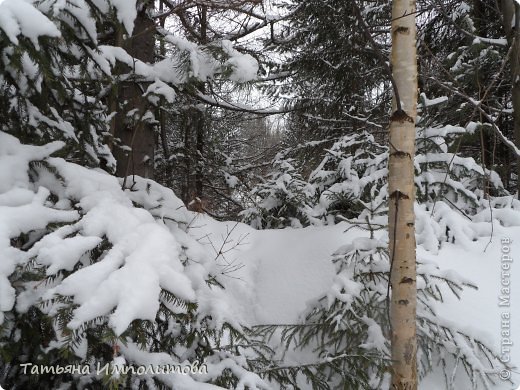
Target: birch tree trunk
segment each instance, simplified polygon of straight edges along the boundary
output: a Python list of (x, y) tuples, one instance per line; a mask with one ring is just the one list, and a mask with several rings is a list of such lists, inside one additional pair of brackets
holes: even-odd
[(389, 250), (391, 262), (391, 271), (390, 280), (392, 293), (390, 303), (392, 370), (392, 389), (405, 390), (417, 389), (417, 367), (416, 356), (417, 352), (416, 327), (416, 255), (414, 202), (415, 196), (414, 177), (415, 127), (417, 92), (416, 29), (415, 18), (415, 0), (392, 0), (392, 49), (391, 60), (394, 88), (394, 111), (390, 119), (389, 195)]

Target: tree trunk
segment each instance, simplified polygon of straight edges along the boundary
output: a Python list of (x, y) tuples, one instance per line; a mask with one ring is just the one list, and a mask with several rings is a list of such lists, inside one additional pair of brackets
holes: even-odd
[(189, 204), (193, 197), (193, 191), (191, 183), (191, 166), (192, 154), (191, 147), (192, 127), (193, 129), (192, 120), (192, 114), (189, 109), (183, 114), (182, 128), (184, 129), (184, 170), (185, 168), (184, 182), (182, 188), (182, 199), (185, 204)]
[[(513, 82), (512, 93), (512, 99), (514, 115), (514, 125), (515, 145), (520, 148), (520, 5), (515, 1), (514, 5), (515, 13), (515, 21), (514, 38), (512, 43), (513, 47), (511, 54), (512, 84)], [(517, 156), (517, 196), (520, 200), (520, 158)]]
[[(200, 109), (196, 115), (198, 115), (196, 123), (196, 166), (195, 185), (196, 197), (203, 200), (204, 161), (203, 159), (205, 144), (205, 130), (207, 125), (205, 118), (206, 109)], [(206, 45), (208, 42), (208, 38), (207, 34), (208, 30), (208, 9), (206, 5), (200, 5), (200, 30), (201, 44)], [(200, 90), (202, 93), (206, 93), (205, 83), (201, 83)]]
[(205, 112), (198, 107), (192, 106), (183, 112), (181, 124), (184, 131), (184, 166), (185, 172), (184, 177), (184, 181), (181, 192), (181, 199), (187, 204), (197, 198), (203, 199), (203, 182), (204, 174), (203, 159), (205, 136)]
[[(168, 140), (168, 132), (166, 126), (166, 116), (163, 108), (165, 100), (162, 96), (157, 110), (157, 114), (159, 118), (159, 124), (163, 155), (165, 160), (168, 161), (170, 157), (170, 154)], [(165, 42), (163, 38), (160, 42), (159, 50), (161, 57), (161, 59), (165, 57), (166, 52)], [(163, 0), (160, 0), (159, 7), (160, 14), (164, 9), (164, 4)], [(166, 18), (162, 18), (160, 21), (160, 25), (164, 30)]]
[[(512, 86), (512, 97), (513, 113), (514, 127), (515, 145), (520, 148), (520, 6), (515, 0), (501, 0), (500, 5), (503, 25), (509, 44), (512, 48), (510, 58)], [(516, 167), (517, 175), (517, 195), (520, 200), (520, 158), (517, 157)]]
[[(487, 22), (486, 11), (486, 4), (484, 4), (483, 0), (473, 0), (473, 10), (474, 30), (478, 36), (488, 36), (489, 23)], [(480, 127), (481, 161), (482, 167), (493, 169), (493, 158), (492, 147), (494, 135), (487, 131), (482, 126)], [(479, 90), (478, 99), (480, 101), (485, 98), (482, 86), (485, 85), (485, 77), (483, 77), (481, 72), (477, 72), (477, 85)], [(485, 197), (489, 196), (490, 187), (487, 176), (485, 177), (484, 188)], [(481, 123), (487, 122), (481, 113), (479, 119)]]
[(391, 61), (394, 82), (394, 111), (390, 119), (389, 195), (389, 249), (391, 264), (390, 280), (392, 291), (390, 305), (392, 368), (392, 389), (405, 390), (417, 389), (417, 367), (416, 356), (417, 352), (416, 329), (416, 255), (414, 202), (415, 198), (414, 171), (413, 161), (415, 152), (415, 126), (417, 94), (416, 26), (415, 21), (415, 0), (392, 0), (392, 50)]
[[(123, 145), (130, 147), (131, 151), (118, 149), (114, 149), (114, 155), (117, 161), (116, 175), (123, 177), (137, 175), (148, 178), (153, 178), (153, 167), (155, 147), (155, 135), (151, 125), (141, 120), (148, 108), (147, 100), (143, 96), (143, 89), (137, 83), (130, 81), (122, 84), (119, 89), (119, 102), (125, 102), (124, 107), (117, 115), (115, 121), (115, 137), (120, 139)], [(154, 33), (155, 29), (154, 23), (148, 16), (146, 11), (154, 3), (142, 1), (138, 4), (139, 9), (135, 22), (132, 36), (123, 42), (123, 47), (131, 56), (144, 62), (152, 63), (154, 59)], [(128, 120), (127, 113), (135, 109), (136, 120)]]
[(196, 123), (196, 162), (195, 185), (196, 197), (203, 199), (203, 191), (204, 169), (204, 157), (205, 135), (205, 112), (197, 109), (199, 117), (198, 116)]

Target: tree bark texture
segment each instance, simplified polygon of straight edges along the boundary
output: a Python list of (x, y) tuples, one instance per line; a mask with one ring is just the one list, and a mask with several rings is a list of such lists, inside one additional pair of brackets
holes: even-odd
[[(512, 97), (513, 113), (514, 127), (515, 145), (520, 148), (520, 6), (515, 0), (501, 0), (500, 5), (503, 25), (509, 44), (512, 48), (510, 58), (510, 62), (512, 85)], [(518, 197), (520, 200), (520, 158), (517, 157), (517, 187)]]
[(206, 124), (205, 117), (205, 112), (199, 107), (193, 106), (185, 110), (182, 118), (181, 125), (184, 131), (184, 183), (182, 187), (181, 196), (182, 200), (187, 204), (197, 198), (203, 199), (203, 180), (205, 175), (203, 162), (205, 139), (205, 128)]
[[(126, 177), (132, 175), (137, 175), (148, 178), (153, 178), (153, 167), (155, 147), (155, 134), (151, 125), (141, 120), (148, 108), (148, 103), (143, 94), (143, 87), (132, 81), (125, 81), (119, 87), (118, 94), (119, 102), (124, 106), (117, 114), (115, 120), (115, 137), (120, 139), (122, 144), (128, 146), (131, 150), (122, 150), (116, 147), (113, 153), (117, 161), (117, 167), (116, 174), (121, 177)], [(154, 62), (155, 38), (154, 40), (155, 25), (145, 12), (154, 2), (140, 2), (132, 36), (123, 41), (123, 47), (131, 56), (144, 62), (150, 63)], [(127, 117), (129, 111), (134, 112), (134, 121)]]
[(390, 315), (391, 328), (392, 382), (391, 388), (399, 390), (417, 390), (417, 365), (416, 358), (417, 352), (416, 329), (416, 255), (414, 202), (415, 194), (413, 161), (415, 152), (415, 127), (417, 96), (417, 76), (415, 0), (392, 0), (392, 48), (391, 61), (393, 78), (395, 82), (394, 96), (401, 101), (394, 100), (393, 114), (390, 119), (389, 195), (389, 249), (391, 264), (390, 282), (391, 286)]

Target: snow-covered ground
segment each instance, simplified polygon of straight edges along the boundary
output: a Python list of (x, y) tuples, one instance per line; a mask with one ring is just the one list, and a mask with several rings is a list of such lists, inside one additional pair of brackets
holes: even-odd
[[(344, 223), (333, 226), (275, 230), (253, 230), (245, 225), (232, 222), (221, 223), (199, 214), (196, 225), (200, 232), (200, 237), (207, 236), (202, 242), (210, 240), (215, 247), (220, 247), (226, 237), (231, 242), (224, 247), (231, 249), (234, 243), (241, 242), (239, 246), (227, 253), (226, 261), (244, 266), (230, 275), (229, 291), (244, 318), (251, 324), (295, 323), (308, 303), (324, 295), (332, 283), (335, 272), (331, 259), (332, 252), (361, 234), (359, 230), (351, 229), (346, 232), (348, 226)], [(512, 365), (520, 367), (520, 300), (518, 296), (520, 289), (520, 243), (520, 227), (495, 227), (494, 237), (480, 239), (467, 248), (445, 242), (438, 254), (432, 254), (419, 246), (417, 251), (418, 257), (436, 262), (444, 270), (452, 269), (478, 286), (478, 291), (467, 287), (463, 292), (460, 300), (446, 291), (444, 295), (445, 303), (437, 305), (438, 314), (455, 323), (467, 333), (479, 336), (500, 351), (502, 341), (508, 344), (508, 337), (512, 342), (510, 357)], [(502, 267), (502, 247), (511, 254), (510, 271), (510, 307), (500, 306)], [(444, 378), (440, 370), (427, 376), (421, 383), (420, 389), (428, 390), (445, 388)], [(494, 389), (517, 389), (520, 384), (520, 375), (514, 369), (511, 375), (516, 384), (498, 380)], [(507, 331), (506, 327), (501, 327), (503, 313), (509, 313), (511, 318), (509, 325), (510, 337), (502, 336), (502, 331)], [(461, 368), (456, 389), (470, 389), (468, 381)], [(502, 244), (502, 239), (511, 240), (510, 244)], [(508, 275), (504, 273), (504, 283), (508, 283)]]
[[(329, 226), (274, 230), (257, 230), (238, 222), (218, 222), (204, 214), (189, 212), (171, 191), (150, 181), (139, 179), (132, 191), (123, 191), (117, 179), (99, 170), (91, 170), (48, 156), (62, 146), (59, 142), (40, 147), (21, 145), (15, 138), (0, 132), (0, 292), (0, 315), (14, 308), (22, 312), (42, 298), (49, 299), (55, 292), (72, 297), (79, 306), (68, 326), (73, 328), (100, 315), (110, 317), (109, 325), (120, 335), (134, 319), (154, 319), (158, 309), (160, 287), (189, 302), (196, 301), (202, 314), (209, 315), (217, 325), (225, 321), (248, 325), (297, 323), (309, 303), (325, 295), (333, 284), (336, 272), (331, 255), (340, 247), (368, 233), (352, 228), (346, 223)], [(518, 210), (496, 209), (493, 213), (502, 223), (475, 222), (473, 228), (456, 219), (457, 244), (443, 242), (439, 251), (419, 245), (417, 250), (418, 260), (436, 263), (448, 277), (450, 269), (478, 286), (478, 290), (466, 289), (459, 300), (446, 291), (444, 303), (435, 305), (437, 314), (464, 331), (485, 341), (514, 366), (520, 365), (520, 301), (517, 297), (520, 284)], [(24, 264), (34, 257), (50, 276), (60, 270), (71, 270), (78, 262), (83, 266), (55, 286), (30, 282), (27, 289), (17, 296), (9, 278), (17, 264)], [(21, 234), (39, 230), (56, 220), (65, 224), (40, 239), (29, 251), (20, 250), (11, 240)], [(113, 245), (101, 260), (92, 264), (81, 254), (101, 241), (96, 237), (106, 237)], [(440, 369), (423, 380), (421, 388), (426, 390), (446, 388)], [(214, 373), (203, 380), (210, 380), (231, 363), (237, 370), (242, 381), (250, 380), (251, 376), (228, 359), (213, 366)], [(209, 273), (218, 275), (226, 290), (210, 289), (204, 281)], [(508, 390), (519, 387), (520, 377), (514, 368), (512, 378), (516, 384), (497, 382), (492, 388)], [(456, 389), (469, 389), (468, 379), (459, 374)], [(186, 389), (203, 389), (203, 382), (186, 382)], [(421, 226), (423, 232), (427, 217), (422, 213)], [(486, 221), (486, 213), (481, 213), (476, 219)], [(81, 356), (83, 347), (79, 346), (76, 355)], [(486, 237), (485, 231), (493, 232), (493, 237)], [(191, 261), (181, 264), (183, 256)], [(261, 383), (254, 375), (254, 383)], [(35, 165), (29, 162), (43, 161)]]

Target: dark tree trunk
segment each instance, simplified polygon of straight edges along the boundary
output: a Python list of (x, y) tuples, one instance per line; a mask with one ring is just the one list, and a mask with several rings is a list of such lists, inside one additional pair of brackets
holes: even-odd
[[(196, 115), (195, 123), (196, 139), (196, 152), (195, 159), (196, 163), (195, 186), (195, 196), (201, 200), (203, 197), (204, 161), (203, 160), (204, 156), (205, 132), (206, 125), (205, 114), (205, 110), (196, 109), (193, 113)], [(200, 20), (200, 28), (201, 44), (207, 44), (208, 40), (207, 31), (208, 33), (208, 23), (207, 14), (208, 10), (206, 5), (201, 5), (199, 10)], [(206, 90), (204, 83), (201, 82), (200, 89), (204, 94)]]
[[(123, 177), (137, 175), (148, 178), (153, 178), (153, 169), (155, 145), (155, 138), (153, 127), (147, 123), (143, 123), (142, 118), (148, 109), (147, 99), (143, 97), (143, 87), (132, 81), (128, 81), (119, 86), (118, 97), (120, 103), (124, 103), (122, 108), (116, 116), (114, 133), (115, 137), (120, 139), (122, 144), (128, 146), (132, 150), (123, 150), (117, 147), (114, 151), (114, 155), (117, 161), (116, 175)], [(155, 42), (154, 37), (155, 27), (154, 23), (148, 16), (146, 11), (154, 2), (140, 2), (132, 36), (124, 41), (122, 46), (132, 57), (151, 64), (154, 60), (154, 48)], [(127, 113), (135, 109), (134, 118), (127, 118)]]
[[(500, 5), (502, 16), (503, 25), (509, 43), (512, 48), (510, 59), (512, 86), (512, 98), (514, 125), (515, 145), (520, 148), (520, 6), (515, 0), (501, 0)], [(516, 157), (517, 173), (517, 191), (520, 200), (520, 158)]]
[(203, 189), (204, 167), (204, 154), (205, 132), (205, 117), (204, 112), (196, 109), (198, 117), (195, 122), (196, 132), (196, 166), (195, 185), (196, 197), (202, 199), (203, 195)]
[(182, 200), (187, 204), (197, 198), (202, 199), (203, 191), (204, 166), (203, 161), (205, 137), (205, 112), (197, 107), (191, 107), (184, 112), (181, 126), (184, 130), (184, 158), (185, 178), (182, 190)]

